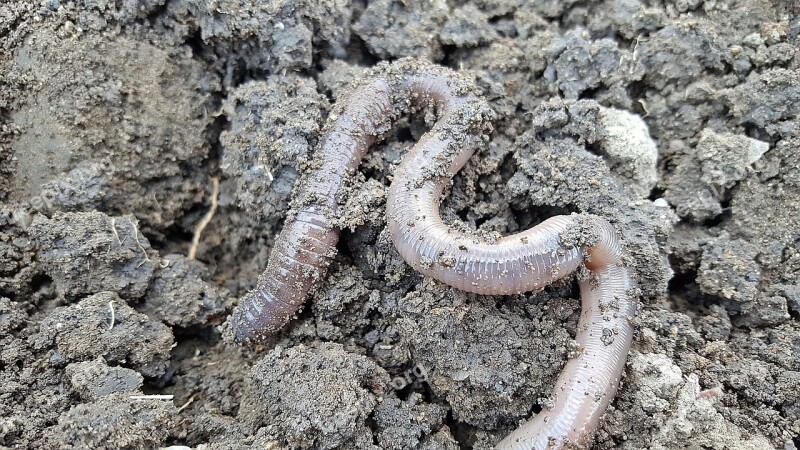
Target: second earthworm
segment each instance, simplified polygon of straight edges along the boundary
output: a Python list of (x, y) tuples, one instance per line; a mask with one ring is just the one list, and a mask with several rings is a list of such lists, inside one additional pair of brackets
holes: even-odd
[(356, 170), (367, 149), (407, 109), (434, 106), (438, 119), (432, 129), (419, 140), (400, 163), (388, 193), (386, 213), (389, 233), (400, 254), (414, 269), (458, 289), (485, 295), (506, 295), (536, 290), (585, 266), (590, 275), (580, 282), (582, 309), (576, 339), (582, 351), (567, 363), (556, 384), (550, 409), (542, 411), (498, 444), (499, 449), (559, 449), (572, 444), (585, 445), (593, 438), (603, 412), (614, 397), (632, 341), (633, 328), (629, 321), (636, 313), (637, 300), (631, 293), (635, 285), (631, 272), (623, 265), (623, 249), (616, 230), (605, 219), (588, 215), (555, 216), (528, 230), (491, 242), (457, 231), (442, 222), (438, 205), (446, 184), (463, 167), (490, 128), (491, 110), (471, 84), (448, 69), (405, 58), (392, 64), (382, 64), (332, 112), (317, 154), (317, 165), (299, 187), (297, 205), (275, 242), (266, 271), (259, 278), (257, 287), (243, 298), (231, 316), (231, 328), (235, 341), (258, 340), (279, 330), (298, 311), (314, 284), (323, 278), (340, 233), (333, 223), (338, 209), (337, 194), (349, 172)]

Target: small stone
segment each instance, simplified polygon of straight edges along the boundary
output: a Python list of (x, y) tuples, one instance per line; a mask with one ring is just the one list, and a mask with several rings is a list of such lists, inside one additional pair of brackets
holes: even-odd
[(644, 121), (638, 116), (625, 111), (609, 108), (600, 108), (600, 120), (606, 132), (605, 138), (600, 141), (601, 148), (610, 160), (612, 171), (624, 178), (638, 197), (643, 198), (648, 196), (658, 180), (656, 164), (658, 156), (658, 150), (654, 141), (650, 136), (648, 128)]

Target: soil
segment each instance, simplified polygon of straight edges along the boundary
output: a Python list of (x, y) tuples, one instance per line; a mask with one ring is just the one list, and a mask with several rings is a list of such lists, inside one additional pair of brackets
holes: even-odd
[[(342, 200), (343, 239), (327, 277), (289, 327), (261, 346), (240, 347), (222, 339), (228, 313), (266, 265), (270, 247), (290, 209), (293, 187), (310, 165), (328, 114), (368, 66), (406, 56), (426, 58), (474, 79), (496, 114), (490, 143), (481, 148), (456, 177), (442, 205), (443, 217), (455, 226), (487, 235), (515, 233), (557, 213), (586, 212), (609, 218), (621, 231), (642, 292), (638, 330), (622, 384), (590, 449), (796, 449), (800, 442), (800, 5), (780, 0), (542, 0), (407, 1), (283, 0), (7, 0), (0, 4), (0, 448), (395, 449), (487, 449), (546, 405), (556, 376), (575, 349), (572, 338), (580, 311), (576, 282), (571, 278), (539, 292), (509, 297), (483, 297), (460, 292), (414, 273), (397, 254), (385, 230), (385, 193), (401, 155), (426, 131), (430, 122), (418, 115), (402, 118), (367, 157)], [(201, 235), (196, 260), (187, 257), (194, 233), (211, 207), (213, 178), (220, 180), (217, 210)]]

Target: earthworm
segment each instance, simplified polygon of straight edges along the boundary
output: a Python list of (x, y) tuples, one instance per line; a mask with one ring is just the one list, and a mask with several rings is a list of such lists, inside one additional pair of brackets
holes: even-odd
[(491, 242), (444, 225), (439, 212), (439, 202), (445, 187), (471, 156), (490, 129), (491, 110), (472, 85), (451, 71), (425, 62), (403, 59), (391, 64), (382, 64), (332, 112), (317, 154), (319, 162), (299, 189), (299, 200), (295, 215), (289, 217), (274, 245), (266, 271), (260, 276), (257, 288), (246, 295), (232, 314), (231, 327), (235, 340), (260, 339), (279, 330), (297, 311), (315, 282), (323, 277), (340, 234), (334, 222), (338, 208), (336, 195), (349, 172), (355, 171), (370, 145), (385, 132), (404, 110), (434, 106), (438, 119), (405, 156), (396, 171), (386, 200), (388, 231), (399, 253), (414, 269), (455, 288), (484, 295), (506, 295), (536, 290), (585, 266), (589, 272), (580, 283), (582, 306), (576, 339), (582, 351), (567, 363), (556, 383), (551, 408), (542, 411), (499, 443), (499, 449), (556, 449), (573, 444), (584, 445), (592, 439), (605, 409), (614, 397), (632, 341), (633, 328), (629, 320), (635, 313), (637, 300), (631, 293), (635, 286), (631, 272), (623, 264), (623, 248), (616, 230), (604, 219), (589, 215), (555, 216), (525, 231)]

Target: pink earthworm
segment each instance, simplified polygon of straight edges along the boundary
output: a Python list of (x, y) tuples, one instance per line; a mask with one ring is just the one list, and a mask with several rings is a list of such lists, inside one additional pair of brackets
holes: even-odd
[(367, 150), (408, 107), (421, 108), (434, 105), (439, 119), (405, 156), (395, 174), (387, 199), (388, 231), (401, 256), (418, 271), (455, 288), (484, 295), (505, 295), (537, 290), (585, 266), (589, 272), (580, 283), (582, 309), (575, 338), (582, 351), (567, 363), (557, 381), (550, 406), (498, 443), (498, 449), (557, 449), (572, 445), (585, 445), (593, 438), (603, 413), (614, 397), (632, 341), (633, 327), (629, 321), (636, 314), (637, 298), (632, 294), (635, 284), (630, 270), (623, 265), (623, 249), (617, 231), (604, 219), (589, 215), (555, 216), (525, 231), (492, 242), (457, 231), (442, 222), (438, 206), (445, 186), (464, 165), (490, 129), (491, 110), (472, 85), (448, 69), (405, 58), (391, 64), (382, 64), (333, 111), (318, 151), (319, 162), (299, 190), (299, 205), (277, 238), (265, 273), (260, 277), (257, 288), (246, 295), (232, 314), (231, 327), (235, 341), (259, 340), (281, 329), (302, 305), (310, 289), (324, 276), (340, 233), (334, 224), (338, 206), (336, 195), (349, 172), (355, 171)]

